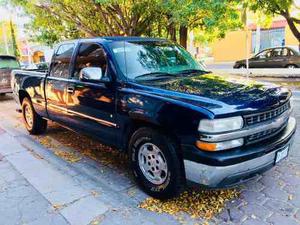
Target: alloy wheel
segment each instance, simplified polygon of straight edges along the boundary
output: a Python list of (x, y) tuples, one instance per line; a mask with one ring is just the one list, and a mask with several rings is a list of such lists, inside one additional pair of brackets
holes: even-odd
[(167, 177), (168, 171), (168, 169), (167, 162), (163, 153), (157, 146), (151, 143), (146, 143), (141, 146), (138, 153), (138, 160), (139, 166), (143, 174), (148, 181), (156, 185), (160, 185), (164, 183)]

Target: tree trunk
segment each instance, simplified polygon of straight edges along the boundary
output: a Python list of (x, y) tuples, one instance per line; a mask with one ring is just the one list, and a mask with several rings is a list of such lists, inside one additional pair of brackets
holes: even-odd
[(176, 34), (176, 29), (174, 23), (171, 23), (169, 26), (168, 31), (170, 35), (170, 39), (175, 42), (177, 41)]
[(179, 35), (180, 33), (180, 45), (182, 45), (186, 50), (187, 48), (187, 44), (188, 28), (185, 26), (180, 26)]
[(282, 16), (286, 19), (290, 29), (295, 37), (296, 37), (299, 43), (300, 43), (300, 33), (294, 22), (289, 13), (290, 12), (285, 12), (281, 14), (283, 15)]

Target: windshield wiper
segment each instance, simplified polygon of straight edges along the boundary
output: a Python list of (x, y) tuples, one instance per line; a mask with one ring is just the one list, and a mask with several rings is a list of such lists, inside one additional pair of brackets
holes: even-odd
[(209, 71), (207, 71), (199, 69), (185, 69), (187, 70), (183, 70), (178, 73), (179, 74), (192, 74), (197, 73), (206, 74), (211, 72)]
[(151, 77), (156, 78), (160, 78), (175, 77), (178, 75), (174, 74), (173, 74), (165, 72), (150, 72), (152, 73), (148, 73), (141, 75), (140, 75), (134, 78), (137, 79), (139, 79), (137, 80), (144, 78)]

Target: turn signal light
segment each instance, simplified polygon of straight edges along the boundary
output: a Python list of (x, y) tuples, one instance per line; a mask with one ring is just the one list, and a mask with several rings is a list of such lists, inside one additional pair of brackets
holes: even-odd
[(242, 146), (244, 144), (244, 140), (241, 138), (242, 139), (238, 139), (227, 141), (215, 143), (211, 143), (197, 140), (196, 145), (200, 150), (213, 152), (214, 151), (219, 151), (231, 149)]
[(197, 141), (196, 144), (197, 147), (202, 150), (207, 151), (216, 151), (217, 149), (217, 144), (213, 143), (201, 142), (203, 141)]

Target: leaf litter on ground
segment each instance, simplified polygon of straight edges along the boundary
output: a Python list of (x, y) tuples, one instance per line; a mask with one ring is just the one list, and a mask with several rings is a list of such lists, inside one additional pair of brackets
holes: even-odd
[[(194, 218), (201, 218), (210, 219), (215, 215), (221, 212), (224, 208), (226, 202), (239, 197), (239, 193), (236, 189), (218, 190), (206, 190), (195, 188), (190, 188), (177, 197), (169, 200), (163, 201), (152, 198), (145, 199), (138, 207), (154, 212), (161, 213), (166, 213), (171, 215), (175, 215), (181, 213), (185, 213)], [(65, 146), (72, 148), (83, 155), (110, 167), (121, 169), (127, 173), (129, 172), (128, 159), (126, 155), (115, 149), (108, 146), (104, 145), (98, 141), (84, 135), (78, 134), (60, 127), (54, 124), (51, 124), (47, 136), (40, 136), (38, 139), (42, 145), (48, 148), (56, 149), (58, 147), (50, 141), (53, 139)], [(54, 152), (56, 155), (74, 162), (80, 160), (76, 154), (74, 154), (75, 159), (72, 159), (71, 153), (66, 153)]]

